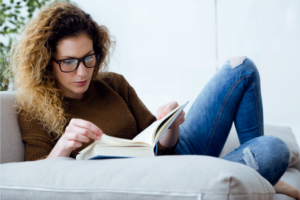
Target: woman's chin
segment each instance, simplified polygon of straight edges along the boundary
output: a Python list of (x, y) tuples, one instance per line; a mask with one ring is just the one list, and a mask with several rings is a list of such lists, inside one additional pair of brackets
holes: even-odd
[(84, 93), (87, 91), (88, 87), (88, 85), (87, 85), (83, 87), (82, 86), (80, 87), (76, 87), (72, 88), (72, 92), (73, 94), (72, 93), (73, 98), (75, 97), (76, 99), (80, 99), (82, 98)]
[(88, 87), (88, 85), (83, 86), (74, 88), (73, 92), (78, 94), (82, 94), (87, 91)]

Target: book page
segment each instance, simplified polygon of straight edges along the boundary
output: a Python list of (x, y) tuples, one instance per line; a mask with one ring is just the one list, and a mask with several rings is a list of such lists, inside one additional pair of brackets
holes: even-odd
[(170, 116), (171, 116), (183, 106), (178, 106), (169, 113), (164, 117), (161, 119), (154, 122), (148, 127), (143, 131), (140, 133), (134, 138), (133, 137), (133, 141), (145, 143), (149, 144), (153, 146), (155, 145), (155, 138), (156, 138), (155, 134), (157, 133), (157, 129), (162, 125), (168, 121), (170, 120)]
[(100, 140), (95, 140), (95, 143), (102, 144), (124, 144), (124, 143), (128, 144), (132, 143), (132, 140), (120, 138), (114, 137), (104, 134), (102, 135), (101, 136)]
[(91, 144), (87, 147), (80, 151), (79, 154), (84, 154), (89, 151), (93, 148), (94, 148), (95, 145), (100, 144), (109, 144), (110, 142), (115, 145), (118, 144), (122, 144), (122, 142), (128, 143), (127, 139), (115, 138), (109, 136), (105, 134), (102, 134), (100, 140), (96, 140)]
[(169, 118), (165, 123), (161, 124), (161, 125), (158, 129), (155, 135), (155, 141), (157, 141), (160, 137), (162, 134), (170, 124), (172, 121), (176, 116), (177, 111), (175, 114), (169, 117)]
[(153, 145), (155, 144), (153, 142), (154, 134), (156, 131), (156, 130), (160, 123), (160, 121), (156, 121), (154, 122), (148, 127), (143, 131), (140, 133), (134, 138), (133, 137), (133, 141), (137, 142), (141, 142), (146, 143), (152, 146)]
[(169, 116), (169, 118), (165, 121), (167, 122), (162, 123), (158, 128), (155, 135), (155, 143), (160, 139), (165, 132), (178, 116), (182, 111), (188, 103), (190, 101), (187, 101), (186, 104), (179, 106), (176, 108), (176, 111), (173, 110), (172, 112), (173, 112), (171, 116)]

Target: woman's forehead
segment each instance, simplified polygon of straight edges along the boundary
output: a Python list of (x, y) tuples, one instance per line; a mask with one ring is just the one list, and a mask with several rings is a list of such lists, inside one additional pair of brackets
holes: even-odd
[(84, 56), (93, 49), (93, 41), (85, 34), (81, 34), (75, 37), (70, 37), (64, 38), (59, 41), (56, 46), (56, 56), (57, 56), (61, 57), (56, 59), (62, 59), (65, 57), (82, 57)]

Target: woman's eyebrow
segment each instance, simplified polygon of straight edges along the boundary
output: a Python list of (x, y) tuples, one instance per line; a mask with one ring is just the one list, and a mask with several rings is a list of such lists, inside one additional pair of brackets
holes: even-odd
[[(60, 57), (71, 58), (75, 58), (77, 57), (69, 56), (62, 56)], [(86, 54), (82, 57), (84, 57), (91, 53), (93, 50), (90, 51)]]

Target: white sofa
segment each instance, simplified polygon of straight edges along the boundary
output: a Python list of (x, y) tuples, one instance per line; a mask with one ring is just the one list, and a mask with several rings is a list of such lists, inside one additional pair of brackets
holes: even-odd
[[(0, 200), (13, 200), (17, 199), (28, 200), (38, 200), (47, 199), (51, 200), (86, 199), (189, 199), (197, 200), (221, 199), (228, 199), (237, 200), (242, 199), (261, 200), (291, 200), (292, 198), (282, 194), (276, 194), (272, 185), (254, 170), (247, 166), (217, 158), (206, 156), (160, 156), (152, 158), (142, 158), (99, 160), (90, 160), (78, 161), (71, 158), (63, 157), (54, 158), (37, 161), (30, 161), (24, 162), (24, 149), (15, 111), (15, 101), (14, 92), (1, 92), (1, 134), (0, 171), (1, 175), (0, 184)], [(290, 148), (291, 154), (289, 168), (281, 179), (300, 189), (300, 172), (299, 147), (290, 128), (270, 125), (265, 125), (265, 135), (274, 135), (284, 140)], [(224, 147), (220, 157), (225, 155), (240, 145), (234, 128), (233, 128)]]

